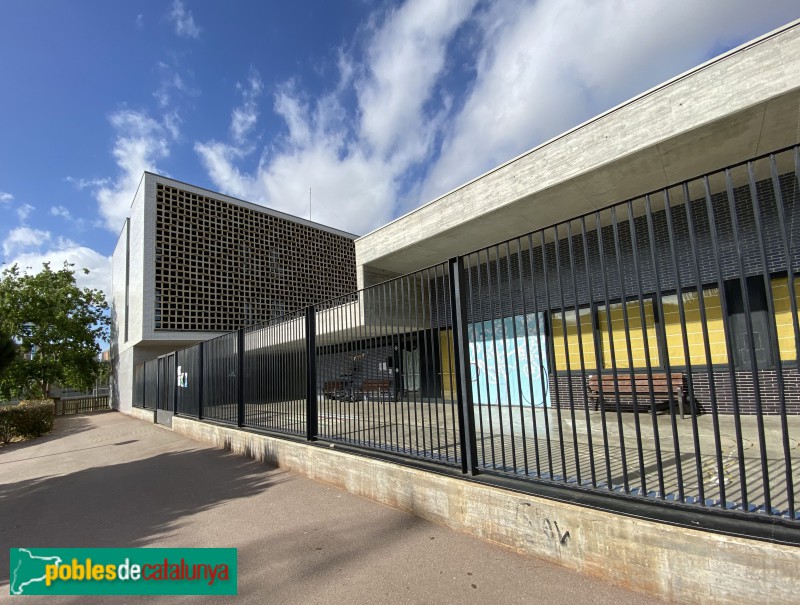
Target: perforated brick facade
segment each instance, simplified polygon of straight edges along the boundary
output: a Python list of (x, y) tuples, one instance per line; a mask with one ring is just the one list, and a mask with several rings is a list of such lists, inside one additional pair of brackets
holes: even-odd
[(229, 331), (264, 321), (302, 307), (356, 290), (354, 243), (352, 238), (279, 216), (159, 182), (156, 186), (155, 227), (155, 282), (154, 331)]

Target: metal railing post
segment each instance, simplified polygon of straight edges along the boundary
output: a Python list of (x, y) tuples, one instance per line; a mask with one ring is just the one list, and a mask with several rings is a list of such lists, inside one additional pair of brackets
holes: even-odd
[(244, 374), (245, 362), (245, 329), (243, 327), (237, 331), (237, 427), (244, 427), (244, 382), (245, 378)]
[(204, 342), (199, 342), (198, 357), (198, 401), (197, 416), (200, 421), (203, 417), (203, 407), (204, 385), (203, 355), (204, 347)]
[(461, 461), (462, 473), (477, 474), (477, 453), (469, 359), (466, 305), (466, 295), (463, 257), (456, 257), (449, 260), (450, 286), (450, 298), (452, 313), (454, 345), (454, 364), (456, 368), (456, 391), (459, 413), (459, 434), (461, 449)]
[(180, 351), (176, 351), (173, 355), (174, 362), (172, 368), (173, 382), (173, 408), (172, 412), (177, 415), (180, 413), (178, 404), (179, 400), (179, 388), (177, 371)]
[(316, 382), (316, 314), (315, 307), (313, 305), (306, 307), (305, 322), (306, 350), (306, 434), (307, 440), (312, 441), (316, 440), (318, 436), (318, 406)]

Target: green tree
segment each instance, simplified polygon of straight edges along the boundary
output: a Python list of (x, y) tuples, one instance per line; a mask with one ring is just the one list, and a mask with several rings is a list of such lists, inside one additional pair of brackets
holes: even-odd
[(32, 275), (22, 273), (16, 264), (3, 270), (0, 276), (0, 331), (10, 335), (18, 345), (20, 355), (16, 356), (0, 379), (0, 397), (48, 397), (53, 386), (58, 385), (83, 390), (91, 388), (100, 369), (100, 363), (97, 358), (100, 348), (97, 341), (108, 339), (110, 325), (107, 302), (101, 290), (87, 288), (81, 289), (76, 285), (74, 267), (66, 262), (61, 270), (53, 271), (48, 263), (44, 263), (41, 272)]
[(17, 354), (17, 348), (12, 338), (11, 338), (0, 330), (0, 377), (4, 373), (5, 369), (11, 365)]

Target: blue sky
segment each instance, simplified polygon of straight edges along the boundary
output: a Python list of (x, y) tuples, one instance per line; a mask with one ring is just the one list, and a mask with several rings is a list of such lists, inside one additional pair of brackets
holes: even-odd
[(45, 259), (59, 265), (64, 259), (91, 270), (80, 284), (110, 290), (110, 256), (143, 170), (149, 170), (305, 217), (311, 188), (313, 219), (360, 235), (432, 199), (564, 131), (716, 55), (800, 17), (797, 0), (677, 0), (670, 2), (647, 0), (411, 0), (407, 2), (333, 1), (240, 1), (182, 0), (141, 2), (5, 0), (0, 4), (0, 261), (38, 268)]

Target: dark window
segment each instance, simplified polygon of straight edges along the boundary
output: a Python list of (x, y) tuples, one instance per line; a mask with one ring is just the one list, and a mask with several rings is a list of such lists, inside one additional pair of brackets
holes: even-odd
[[(746, 278), (747, 299), (750, 309), (750, 315), (752, 326), (752, 339), (757, 369), (773, 367), (773, 361), (769, 344), (769, 320), (767, 310), (767, 297), (763, 278), (759, 276), (755, 276)], [(736, 279), (725, 282), (725, 288), (734, 365), (736, 369), (745, 370), (752, 370), (751, 348), (744, 299), (740, 280)]]

